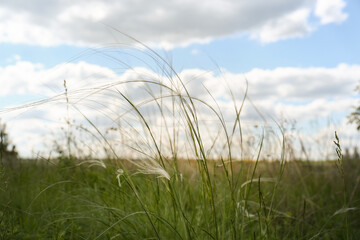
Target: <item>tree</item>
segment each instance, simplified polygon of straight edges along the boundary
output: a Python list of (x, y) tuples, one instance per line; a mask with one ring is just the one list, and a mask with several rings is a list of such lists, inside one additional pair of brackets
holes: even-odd
[(6, 124), (0, 122), (0, 152), (1, 156), (7, 152), (8, 150), (9, 144), (8, 135), (6, 131)]
[(6, 166), (14, 167), (18, 165), (18, 156), (15, 145), (11, 146), (6, 128), (6, 124), (0, 121), (0, 163), (1, 163)]
[[(358, 129), (360, 132), (360, 106), (357, 106), (353, 112), (348, 116), (349, 123), (355, 123), (357, 127), (357, 131)], [(360, 84), (356, 87), (355, 91), (358, 91), (360, 94)]]

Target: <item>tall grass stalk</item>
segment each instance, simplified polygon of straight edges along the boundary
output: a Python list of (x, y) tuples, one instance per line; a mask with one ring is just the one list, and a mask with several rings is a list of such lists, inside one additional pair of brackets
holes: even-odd
[[(343, 158), (342, 149), (341, 147), (339, 138), (336, 131), (335, 132), (335, 139), (334, 143), (336, 146), (337, 160), (336, 165), (340, 173), (343, 184), (343, 209), (348, 209), (347, 190), (345, 179), (345, 174), (344, 169)], [(344, 212), (345, 216), (345, 223), (346, 235), (346, 239), (349, 239), (349, 226), (347, 213), (346, 211)]]

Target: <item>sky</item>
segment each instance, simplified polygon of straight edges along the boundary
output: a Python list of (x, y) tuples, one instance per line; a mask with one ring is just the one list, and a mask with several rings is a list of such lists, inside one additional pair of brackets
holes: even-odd
[[(2, 0), (0, 6), (0, 117), (7, 125), (11, 140), (22, 156), (38, 156), (60, 144), (75, 125), (85, 126), (88, 118), (97, 123), (98, 129), (105, 131), (115, 125), (114, 119), (123, 119), (134, 132), (126, 133), (131, 150), (142, 135), (141, 128), (132, 115), (125, 119), (121, 111), (126, 111), (129, 107), (110, 91), (94, 92), (96, 88), (117, 82), (124, 82), (139, 79), (154, 80), (170, 84), (169, 77), (177, 74), (185, 84), (192, 96), (203, 99), (221, 110), (227, 123), (234, 120), (234, 101), (240, 106), (247, 87), (247, 97), (241, 117), (249, 146), (253, 135), (259, 137), (257, 126), (263, 127), (281, 125), (301, 156), (300, 145), (305, 142), (307, 153), (313, 158), (324, 158), (334, 152), (332, 140), (336, 129), (345, 147), (359, 146), (359, 134), (354, 126), (348, 123), (347, 116), (359, 102), (359, 96), (355, 89), (360, 80), (360, 2), (356, 0), (255, 0), (251, 1), (221, 0), (194, 1), (186, 0), (81, 0), (77, 1), (63, 0), (44, 1), (36, 0)], [(127, 83), (117, 87), (134, 102), (139, 103), (149, 98), (149, 85), (141, 83)], [(161, 114), (143, 107), (142, 111), (154, 122), (154, 129), (163, 129), (165, 121)], [(209, 121), (205, 129), (219, 129), (210, 113), (198, 111)], [(205, 130), (206, 138), (215, 139), (216, 131)], [(116, 140), (116, 136), (109, 134), (109, 139)], [(151, 153), (151, 145), (144, 143)], [(64, 79), (68, 92), (65, 96)], [(158, 89), (152, 89), (154, 94), (159, 94)], [(71, 120), (73, 125), (66, 124)]]

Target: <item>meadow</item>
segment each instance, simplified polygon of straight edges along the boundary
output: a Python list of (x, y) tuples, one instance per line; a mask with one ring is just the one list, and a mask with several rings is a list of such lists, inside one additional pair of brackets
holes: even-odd
[[(49, 99), (19, 107), (26, 110), (49, 104), (62, 104), (66, 110), (63, 134), (55, 148), (56, 155), (31, 159), (20, 159), (16, 166), (3, 164), (1, 168), (0, 185), (0, 239), (7, 239), (331, 239), (357, 239), (360, 235), (359, 209), (360, 205), (359, 178), (360, 167), (359, 159), (344, 158), (341, 148), (341, 139), (334, 135), (333, 151), (337, 154), (337, 159), (316, 161), (296, 158), (284, 127), (272, 118), (275, 128), (268, 130), (264, 127), (256, 126), (252, 144), (248, 145), (247, 133), (242, 117), (242, 110), (245, 103), (251, 105), (251, 100), (247, 95), (247, 85), (239, 100), (229, 87), (229, 99), (233, 102), (234, 110), (232, 117), (225, 113), (220, 100), (204, 87), (208, 99), (193, 96), (191, 90), (167, 61), (154, 51), (142, 44), (141, 51), (155, 62), (167, 79), (138, 76), (138, 79), (107, 83), (100, 86), (84, 89), (70, 89), (64, 80), (64, 92)], [(100, 125), (85, 111), (84, 106), (102, 113), (110, 120), (108, 127)], [(138, 86), (136, 93), (141, 89), (143, 98), (136, 99), (122, 86)], [(203, 119), (210, 116), (218, 122), (209, 129)], [(74, 112), (83, 118), (84, 122), (76, 126), (72, 119)], [(108, 51), (103, 49), (101, 54), (109, 59)], [(272, 160), (264, 157), (274, 150)], [(106, 112), (105, 106), (116, 106)], [(110, 58), (121, 64), (118, 59)], [(256, 112), (262, 118), (262, 112)], [(128, 149), (125, 155), (124, 145)]]
[(115, 175), (116, 169), (110, 161), (105, 168), (94, 166), (77, 166), (74, 160), (62, 159), (63, 163), (56, 165), (44, 162), (23, 161), (18, 169), (3, 170), (1, 174), (1, 210), (0, 227), (1, 239), (355, 239), (359, 236), (360, 227), (358, 207), (360, 198), (359, 187), (359, 162), (349, 160), (344, 162), (344, 180), (333, 162), (315, 162), (295, 161), (287, 163), (282, 171), (280, 162), (239, 162), (234, 165), (234, 174), (228, 177), (219, 166), (219, 162), (208, 163), (211, 187), (197, 170), (196, 162), (179, 162), (180, 173), (174, 170), (169, 181), (149, 175), (135, 174), (136, 170), (129, 171), (128, 180), (121, 176), (121, 187)]

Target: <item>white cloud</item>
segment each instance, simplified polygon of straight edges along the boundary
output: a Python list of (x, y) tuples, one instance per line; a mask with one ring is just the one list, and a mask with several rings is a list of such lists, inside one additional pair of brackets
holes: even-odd
[(310, 9), (304, 8), (303, 9), (299, 9), (284, 16), (270, 20), (260, 27), (252, 31), (251, 36), (252, 38), (257, 39), (265, 43), (274, 42), (285, 39), (292, 38), (302, 37), (307, 35), (313, 30), (308, 20), (310, 13)]
[(62, 22), (74, 22), (80, 19), (81, 20), (86, 20), (92, 22), (100, 21), (103, 20), (107, 16), (110, 9), (102, 2), (88, 2), (87, 4), (83, 5), (73, 5), (69, 7), (62, 12), (58, 15), (58, 19)]
[(279, 103), (274, 106), (274, 111), (276, 116), (282, 116), (287, 119), (297, 119), (301, 121), (317, 119), (331, 118), (335, 113), (342, 113), (348, 114), (350, 110), (353, 103), (354, 103), (352, 99), (344, 97), (336, 100), (318, 99), (312, 101), (312, 102), (302, 105), (293, 105), (289, 104)]
[(360, 65), (354, 65), (340, 64), (334, 68), (296, 68), (292, 67), (284, 68), (277, 68), (273, 70), (254, 69), (246, 74), (250, 84), (250, 92), (254, 98), (261, 98), (265, 95), (280, 99), (285, 99), (291, 101), (304, 101), (322, 98), (334, 98), (348, 95), (353, 93), (354, 86), (358, 80), (360, 69)]
[(315, 15), (320, 18), (321, 24), (338, 23), (340, 23), (346, 20), (348, 16), (348, 14), (344, 13), (343, 10), (347, 3), (343, 0), (317, 0), (315, 11)]
[[(129, 111), (132, 107), (118, 92), (124, 93), (141, 111), (148, 120), (156, 139), (165, 135), (164, 126), (165, 121), (169, 130), (175, 128), (179, 131), (178, 142), (185, 141), (185, 130), (186, 126), (181, 108), (177, 106), (173, 108), (173, 98), (165, 97), (180, 91), (185, 94), (181, 84), (175, 78), (167, 78), (145, 68), (136, 68), (119, 73), (107, 68), (84, 62), (66, 64), (49, 69), (34, 63), (21, 61), (0, 69), (0, 78), (4, 83), (0, 92), (1, 96), (11, 96), (11, 94), (34, 94), (48, 97), (64, 92), (63, 79), (67, 80), (69, 102), (74, 105), (104, 132), (111, 127), (118, 127), (119, 120), (124, 133), (121, 138), (117, 135), (106, 135), (119, 145), (120, 139), (126, 139), (126, 142), (135, 147), (139, 144), (147, 149), (149, 155), (153, 151), (152, 144), (145, 132), (141, 122), (134, 112)], [(360, 74), (360, 65), (341, 64), (334, 68), (278, 68), (271, 70), (256, 69), (244, 74), (234, 74), (225, 71), (222, 75), (199, 69), (186, 69), (179, 73), (190, 94), (202, 100), (217, 111), (221, 111), (230, 131), (235, 118), (234, 103), (229, 91), (231, 90), (239, 108), (244, 95), (245, 75), (249, 83), (248, 99), (241, 115), (245, 135), (255, 135), (253, 126), (271, 125), (271, 117), (278, 119), (284, 118), (296, 121), (303, 125), (312, 120), (343, 116), (349, 113), (354, 102), (354, 89)], [(28, 154), (32, 149), (36, 151), (40, 141), (24, 141), (24, 135), (28, 139), (39, 139), (39, 134), (43, 140), (50, 133), (59, 134), (60, 127), (64, 126), (67, 115), (65, 94), (55, 98), (34, 108), (23, 108), (20, 113), (16, 111), (1, 111), (1, 117), (10, 122), (9, 129), (12, 138), (19, 148)], [(212, 111), (196, 100), (194, 104), (196, 105), (207, 146), (211, 146), (218, 133), (220, 122)], [(70, 108), (70, 115), (77, 125), (91, 127), (84, 118), (76, 109)], [(159, 85), (143, 82), (143, 80), (150, 80), (167, 85), (171, 90), (164, 88), (160, 89)], [(263, 122), (249, 100), (251, 100), (266, 119), (266, 123)], [(145, 102), (154, 96), (164, 96), (157, 101)], [(159, 104), (164, 107), (162, 113), (158, 108)], [(220, 152), (222, 144), (215, 148)], [(175, 105), (181, 103), (175, 99)], [(217, 105), (212, 99), (217, 99)]]
[(14, 94), (19, 94), (17, 95), (26, 94), (39, 95), (45, 97), (49, 97), (64, 90), (64, 81), (66, 79), (68, 88), (78, 89), (89, 85), (93, 86), (113, 80), (115, 73), (110, 69), (91, 64), (80, 62), (76, 64), (72, 63), (68, 63), (56, 66), (50, 69), (45, 69), (42, 64), (36, 64), (25, 61), (19, 61), (14, 65), (9, 65), (2, 68), (0, 66), (0, 79), (2, 79), (2, 87), (0, 90), (0, 96), (4, 96)]
[(41, 85), (41, 78), (39, 78), (39, 74), (43, 69), (42, 65), (38, 64), (33, 64), (29, 62), (25, 62), (19, 61), (14, 65), (10, 65), (0, 69), (0, 74), (2, 81), (2, 87), (0, 90), (0, 95), (15, 94), (23, 94), (31, 90), (28, 88), (35, 88)]
[(0, 42), (23, 43), (32, 45), (51, 46), (62, 44), (83, 45), (105, 44), (114, 42), (127, 44), (130, 40), (115, 31), (105, 26), (107, 25), (115, 28), (153, 46), (161, 46), (167, 48), (171, 48), (175, 46), (185, 46), (195, 42), (200, 43), (206, 43), (216, 38), (220, 38), (247, 33), (252, 37), (263, 42), (272, 42), (284, 39), (305, 36), (315, 29), (309, 21), (310, 13), (314, 11), (323, 24), (334, 22), (340, 22), (346, 20), (346, 15), (342, 10), (345, 3), (341, 0), (324, 1), (306, 0), (282, 0), (264, 1), (260, 0), (248, 1), (226, 0), (221, 1), (217, 0), (206, 1), (160, 0), (151, 1), (143, 0), (138, 1), (124, 0), (119, 1), (115, 0), (104, 1), (96, 0), (65, 1), (57, 0), (45, 3), (39, 0), (28, 2), (17, 0), (4, 0), (0, 6)]

